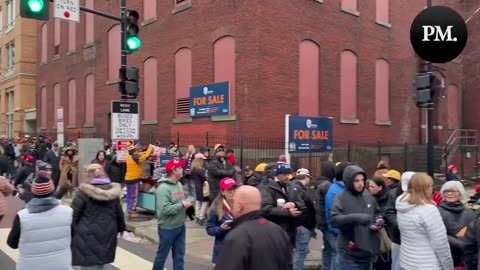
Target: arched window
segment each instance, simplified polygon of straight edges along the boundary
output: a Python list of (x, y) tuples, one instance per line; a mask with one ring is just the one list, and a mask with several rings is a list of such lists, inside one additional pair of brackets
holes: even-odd
[(389, 22), (389, 4), (390, 0), (376, 0), (376, 19), (379, 23), (380, 22), (388, 24)]
[(357, 115), (357, 57), (352, 51), (346, 50), (341, 53), (340, 76), (341, 74), (340, 83), (340, 113), (341, 121), (358, 122)]
[(352, 11), (357, 11), (357, 0), (341, 0), (341, 7), (344, 8), (348, 9)]
[(145, 21), (156, 17), (157, 16), (156, 11), (157, 6), (156, 3), (158, 1), (154, 0), (143, 0), (143, 21)]
[(121, 46), (120, 26), (115, 24), (108, 32), (108, 80), (110, 81), (118, 79), (118, 75), (120, 66)]
[(54, 91), (54, 98), (53, 96), (54, 102), (53, 117), (54, 121), (54, 125), (56, 128), (57, 118), (57, 109), (61, 106), (61, 88), (59, 83), (55, 83), (53, 87)]
[(459, 96), (459, 92), (457, 86), (453, 85), (449, 85), (447, 88), (447, 101), (448, 123), (448, 128), (451, 129), (455, 129), (459, 128), (459, 118), (460, 114), (459, 110), (460, 106), (459, 105), (460, 101)]
[(75, 52), (76, 50), (76, 36), (77, 38), (76, 31), (76, 24), (78, 23), (71, 21), (69, 21), (68, 24), (68, 42), (69, 40), (68, 48), (68, 52)]
[(48, 53), (48, 47), (47, 42), (48, 40), (47, 23), (44, 23), (41, 28), (41, 64), (46, 64), (48, 60), (47, 61), (48, 56), (47, 51)]
[(390, 121), (390, 114), (389, 110), (390, 106), (389, 101), (389, 64), (386, 60), (382, 59), (376, 59), (375, 94), (375, 121), (378, 123), (385, 123)]
[(191, 49), (187, 48), (182, 48), (176, 52), (175, 57), (175, 87), (176, 109), (176, 116), (189, 116), (190, 112), (189, 90), (192, 85), (192, 53)]
[[(85, 12), (85, 44), (89, 44), (94, 42), (94, 14)], [(85, 6), (90, 9), (94, 10), (94, 0), (85, 0)]]
[(320, 72), (320, 49), (317, 44), (309, 40), (305, 40), (300, 43), (299, 72), (299, 106), (298, 113), (302, 116), (318, 116), (319, 112), (319, 94)]
[(95, 112), (94, 99), (94, 92), (95, 82), (94, 75), (90, 74), (88, 74), (85, 78), (85, 125), (88, 126), (93, 126), (94, 124), (94, 116)]
[(76, 87), (76, 81), (73, 79), (68, 82), (68, 125), (71, 126), (75, 127), (76, 125), (76, 103), (78, 102), (77, 98)]
[(41, 112), (40, 115), (41, 119), (40, 123), (40, 127), (45, 129), (46, 127), (47, 129), (47, 109), (48, 111), (47, 105), (48, 107), (47, 98), (47, 91), (46, 87), (42, 87), (41, 90), (41, 101), (40, 105), (39, 103)]
[(235, 39), (231, 36), (225, 36), (215, 41), (214, 46), (214, 79), (215, 83), (224, 82), (229, 82), (230, 86), (230, 114), (235, 114), (235, 57)]
[(143, 68), (144, 74), (144, 104), (143, 108), (144, 114), (143, 112), (144, 121), (148, 121), (155, 122), (157, 121), (158, 109), (157, 111), (158, 103), (158, 84), (157, 59), (153, 57), (145, 59)]

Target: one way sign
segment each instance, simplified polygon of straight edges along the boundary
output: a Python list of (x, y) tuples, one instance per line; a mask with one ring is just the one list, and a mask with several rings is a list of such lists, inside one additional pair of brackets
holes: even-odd
[(79, 22), (79, 18), (80, 10), (79, 0), (55, 0), (54, 3), (54, 17), (57, 18), (65, 20)]

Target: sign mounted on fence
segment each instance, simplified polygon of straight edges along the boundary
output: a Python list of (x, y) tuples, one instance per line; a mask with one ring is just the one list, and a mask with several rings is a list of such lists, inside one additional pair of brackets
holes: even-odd
[(116, 147), (117, 151), (116, 152), (117, 158), (117, 162), (120, 163), (125, 163), (128, 157), (129, 153), (127, 149), (128, 149), (128, 143), (131, 143), (129, 144), (134, 145), (134, 141), (132, 140), (120, 140), (116, 142)]
[(286, 115), (286, 136), (288, 144), (288, 153), (309, 153), (331, 151), (333, 148), (333, 118), (306, 117)]
[(139, 102), (113, 101), (112, 102), (111, 125), (111, 140), (139, 140)]
[(80, 8), (79, 0), (55, 0), (54, 3), (54, 17), (57, 18), (70, 21), (79, 22)]
[(230, 109), (229, 82), (223, 82), (210, 85), (198, 86), (190, 88), (190, 117), (206, 117), (224, 115), (229, 115)]

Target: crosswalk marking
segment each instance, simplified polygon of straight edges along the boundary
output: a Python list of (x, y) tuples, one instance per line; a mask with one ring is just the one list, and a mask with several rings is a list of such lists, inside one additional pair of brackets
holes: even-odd
[[(146, 260), (120, 247), (117, 247), (115, 261), (111, 264), (115, 267), (121, 270), (140, 269), (152, 269), (153, 263)], [(12, 249), (7, 245), (6, 241), (11, 228), (5, 228), (0, 230), (0, 252), (3, 252), (15, 262), (18, 262), (19, 256), (18, 249)]]

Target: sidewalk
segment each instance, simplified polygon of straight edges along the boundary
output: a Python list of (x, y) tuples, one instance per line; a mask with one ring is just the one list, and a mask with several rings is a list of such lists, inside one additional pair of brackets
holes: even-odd
[[(186, 240), (187, 248), (186, 253), (190, 256), (205, 260), (211, 260), (211, 254), (214, 242), (214, 238), (206, 234), (205, 226), (204, 228), (191, 221), (186, 221), (187, 233)], [(157, 221), (151, 214), (145, 213), (139, 217), (140, 222), (128, 221), (127, 224), (127, 230), (156, 244), (159, 242), (157, 228)], [(323, 243), (321, 239), (312, 239), (310, 243), (310, 252), (305, 263), (305, 270), (317, 270), (321, 269), (321, 265), (322, 249)], [(63, 199), (64, 203), (68, 205), (72, 202), (68, 199)]]
[[(210, 260), (214, 242), (214, 238), (206, 234), (205, 227), (200, 226), (195, 223), (196, 222), (186, 221), (187, 233), (186, 241), (187, 245), (187, 249), (186, 253), (190, 256)], [(156, 218), (151, 220), (140, 222), (128, 222), (127, 229), (133, 232), (138, 236), (143, 237), (155, 243), (159, 243)], [(317, 270), (321, 269), (321, 262), (322, 248), (323, 244), (321, 239), (312, 239), (310, 245), (310, 252), (305, 263), (305, 269)]]

